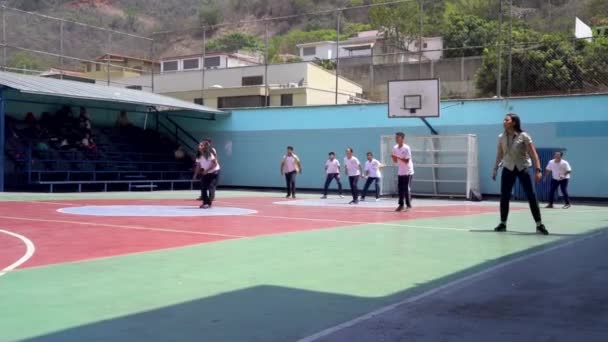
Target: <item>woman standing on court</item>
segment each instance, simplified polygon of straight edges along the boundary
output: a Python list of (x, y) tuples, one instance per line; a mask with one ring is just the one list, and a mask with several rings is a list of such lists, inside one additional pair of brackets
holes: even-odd
[(497, 154), (492, 178), (495, 180), (499, 166), (503, 166), (501, 181), (500, 214), (500, 223), (494, 230), (497, 232), (503, 232), (507, 230), (507, 220), (509, 212), (509, 205), (512, 189), (516, 179), (518, 178), (528, 199), (531, 212), (536, 224), (536, 232), (546, 235), (549, 233), (542, 222), (539, 206), (533, 188), (532, 180), (527, 169), (532, 166), (532, 158), (534, 162), (535, 172), (535, 178), (538, 183), (542, 178), (542, 171), (539, 158), (530, 135), (522, 130), (520, 119), (517, 114), (510, 113), (505, 116), (503, 123), (504, 131), (498, 138)]
[(293, 146), (288, 146), (286, 154), (283, 158), (281, 164), (281, 175), (285, 176), (287, 192), (286, 198), (290, 197), (294, 199), (296, 198), (296, 174), (302, 172), (301, 162), (297, 155), (293, 152), (294, 150)]
[(207, 209), (212, 207), (219, 178), (220, 166), (215, 149), (213, 149), (209, 140), (205, 140), (199, 145), (201, 154), (198, 160), (196, 174), (201, 173), (201, 178), (202, 204), (199, 208)]

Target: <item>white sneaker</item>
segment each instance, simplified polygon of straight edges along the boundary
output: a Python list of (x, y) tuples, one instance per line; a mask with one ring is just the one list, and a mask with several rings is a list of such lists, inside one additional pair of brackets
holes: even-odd
[(327, 199), (327, 196), (322, 196), (321, 199)]
[(380, 201), (380, 198), (376, 198), (375, 201), (378, 202)]
[(365, 198), (360, 198), (360, 201), (365, 201)]
[(345, 197), (343, 195), (339, 195), (339, 198), (342, 199)]

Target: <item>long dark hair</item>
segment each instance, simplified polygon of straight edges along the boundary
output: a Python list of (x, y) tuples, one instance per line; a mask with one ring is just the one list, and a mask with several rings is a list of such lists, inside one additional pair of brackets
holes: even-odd
[(518, 133), (524, 132), (523, 131), (521, 127), (521, 120), (519, 116), (515, 113), (509, 113), (505, 115), (509, 117), (510, 117), (513, 123), (513, 130)]

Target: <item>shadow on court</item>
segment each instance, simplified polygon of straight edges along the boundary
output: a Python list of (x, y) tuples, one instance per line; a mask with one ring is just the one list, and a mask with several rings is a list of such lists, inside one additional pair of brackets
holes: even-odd
[[(439, 293), (405, 307), (406, 314), (398, 315), (399, 308), (389, 322), (372, 320), (327, 337), (327, 341), (435, 341), (440, 340), (477, 341), (500, 340), (537, 341), (538, 331), (558, 332), (567, 328), (569, 338), (591, 341), (597, 332), (594, 327), (608, 333), (607, 325), (597, 326), (599, 319), (608, 319), (608, 292), (598, 290), (608, 288), (608, 259), (604, 248), (598, 251), (598, 239), (591, 239), (594, 248), (584, 248), (581, 242), (564, 248), (512, 265), (516, 272), (520, 266), (526, 270), (523, 275), (511, 270), (498, 270), (490, 284), (474, 283), (466, 287), (467, 295), (455, 296)], [(75, 327), (25, 340), (30, 342), (116, 341), (293, 341), (382, 307), (422, 293), (428, 290), (517, 257), (550, 248), (563, 240), (497, 259), (489, 260), (476, 266), (386, 297), (367, 298), (273, 286), (258, 286), (139, 313)], [(596, 267), (577, 268), (585, 272), (584, 277), (568, 269), (568, 263), (577, 260), (571, 267), (578, 267), (581, 262), (594, 265), (587, 260), (599, 252), (604, 258), (602, 264)], [(566, 296), (576, 287), (588, 290), (581, 300), (564, 301), (560, 296)], [(578, 329), (569, 322), (583, 311), (588, 322)], [(559, 287), (555, 292), (556, 281), (572, 281)], [(550, 319), (542, 319), (547, 312), (551, 312)], [(555, 275), (561, 270), (565, 275), (561, 278)], [(582, 249), (585, 253), (578, 255), (577, 250)], [(467, 328), (459, 331), (458, 324)], [(560, 250), (556, 259), (551, 256)], [(545, 272), (551, 272), (544, 281)], [(515, 282), (521, 287), (512, 287)], [(486, 287), (479, 291), (480, 284)]]

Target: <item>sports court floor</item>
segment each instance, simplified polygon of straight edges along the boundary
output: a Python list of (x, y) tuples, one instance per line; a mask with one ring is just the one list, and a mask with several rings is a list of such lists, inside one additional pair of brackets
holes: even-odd
[[(321, 200), (315, 195), (302, 195), (296, 200), (285, 200), (280, 193), (220, 191), (213, 210), (199, 210), (195, 191), (182, 192), (55, 194), (0, 194), (0, 341), (343, 341), (452, 340), (432, 332), (441, 324), (448, 330), (463, 325), (475, 334), (475, 321), (485, 318), (494, 306), (504, 308), (492, 292), (474, 287), (476, 282), (489, 281), (492, 274), (507, 274), (520, 267), (533, 267), (545, 262), (555, 274), (560, 270), (548, 253), (605, 238), (604, 227), (608, 227), (608, 207), (575, 205), (570, 209), (542, 210), (550, 236), (534, 235), (534, 225), (526, 205), (513, 203), (508, 233), (498, 234), (491, 231), (497, 222), (497, 204), (493, 202), (472, 202), (415, 199), (413, 212), (394, 213), (395, 201), (390, 199), (347, 206), (348, 198)], [(506, 299), (518, 292), (517, 280), (497, 278), (492, 286)], [(470, 302), (485, 296), (489, 304), (452, 311), (445, 309), (449, 298)], [(414, 326), (412, 321), (426, 318), (438, 326)], [(591, 260), (597, 256), (565, 256), (564, 260)], [(475, 320), (466, 320), (467, 309), (475, 311)], [(602, 308), (608, 308), (608, 297), (604, 296)], [(447, 293), (464, 290), (457, 298)], [(446, 322), (458, 316), (463, 322)], [(593, 333), (608, 333), (601, 328)], [(577, 247), (590, 253), (591, 248)]]

